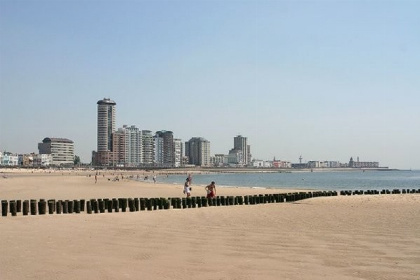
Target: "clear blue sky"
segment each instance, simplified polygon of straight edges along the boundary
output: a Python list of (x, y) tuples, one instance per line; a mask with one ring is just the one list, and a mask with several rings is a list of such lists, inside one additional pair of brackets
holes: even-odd
[(37, 145), (45, 137), (64, 137), (74, 141), (76, 154), (89, 163), (91, 151), (96, 149), (96, 127), (97, 101), (107, 96), (116, 101), (117, 128), (125, 124), (149, 130), (172, 130), (176, 138), (186, 141), (193, 137), (203, 137), (210, 141), (212, 153), (226, 153), (233, 147), (233, 137), (239, 134), (248, 137), (253, 157), (260, 159), (281, 159), (296, 162), (301, 154), (305, 160), (336, 160), (347, 162), (351, 156), (364, 161), (379, 161), (381, 165), (399, 168), (420, 168), (420, 1), (22, 1), (0, 0), (0, 149), (17, 153), (38, 152)]

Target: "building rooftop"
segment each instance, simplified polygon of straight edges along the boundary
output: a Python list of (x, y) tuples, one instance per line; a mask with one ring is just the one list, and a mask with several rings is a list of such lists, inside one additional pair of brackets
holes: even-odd
[(51, 142), (68, 143), (74, 143), (73, 141), (66, 138), (57, 138), (48, 137), (44, 138), (42, 142), (45, 143)]
[(116, 105), (116, 102), (108, 98), (104, 98), (103, 100), (100, 100), (96, 103), (99, 105)]

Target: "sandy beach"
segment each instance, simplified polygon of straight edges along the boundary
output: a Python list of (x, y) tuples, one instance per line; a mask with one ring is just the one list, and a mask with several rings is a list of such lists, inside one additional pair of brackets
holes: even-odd
[[(268, 204), (136, 212), (95, 214), (70, 214), (34, 216), (0, 217), (0, 279), (246, 279), (420, 279), (420, 194), (402, 194), (398, 195), (345, 196), (312, 198), (294, 203)], [(0, 199), (78, 199), (128, 197), (182, 197), (183, 186), (126, 180), (137, 173), (124, 173), (121, 181), (112, 181), (116, 174), (101, 174), (96, 184), (93, 172), (56, 172), (52, 173), (30, 172), (3, 172), (0, 181)], [(218, 188), (218, 195), (240, 195), (274, 193), (271, 189)], [(193, 185), (193, 195), (205, 195), (204, 188)]]

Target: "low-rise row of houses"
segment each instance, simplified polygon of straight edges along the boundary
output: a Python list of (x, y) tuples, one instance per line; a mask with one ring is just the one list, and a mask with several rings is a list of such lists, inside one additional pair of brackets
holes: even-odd
[(342, 163), (338, 161), (309, 161), (306, 163), (292, 163), (288, 161), (276, 160), (275, 159), (271, 161), (255, 160), (252, 161), (251, 164), (252, 167), (263, 168), (290, 168), (301, 169), (324, 168), (380, 168), (379, 162), (363, 162), (358, 159), (355, 161), (351, 157), (349, 163)]
[(8, 152), (0, 152), (0, 166), (7, 166), (36, 167), (45, 167), (53, 165), (53, 158), (51, 154), (37, 154), (33, 153), (27, 154), (16, 154)]

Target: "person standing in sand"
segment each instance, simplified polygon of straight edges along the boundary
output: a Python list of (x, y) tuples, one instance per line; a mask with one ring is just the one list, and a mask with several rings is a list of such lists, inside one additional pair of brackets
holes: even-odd
[(184, 186), (184, 191), (183, 191), (185, 195), (186, 193), (187, 197), (190, 197), (191, 195), (191, 191), (190, 182), (189, 178), (187, 178), (185, 183)]
[(212, 198), (216, 196), (216, 188), (215, 183), (213, 180), (210, 185), (206, 186), (205, 189), (207, 192), (207, 198)]

